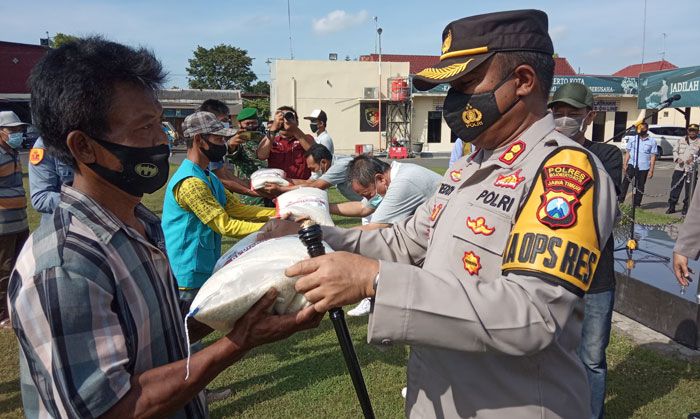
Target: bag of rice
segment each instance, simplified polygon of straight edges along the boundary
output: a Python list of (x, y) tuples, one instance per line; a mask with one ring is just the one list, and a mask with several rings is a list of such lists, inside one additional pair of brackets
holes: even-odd
[(284, 170), (271, 168), (263, 168), (257, 170), (251, 174), (250, 180), (251, 184), (251, 189), (255, 190), (262, 189), (265, 185), (265, 183), (271, 183), (276, 184), (282, 186), (288, 186), (289, 184), (285, 177), (286, 175)]
[(214, 267), (213, 273), (217, 271), (227, 264), (229, 263), (245, 252), (258, 244), (257, 239), (259, 232), (254, 232), (236, 242), (227, 252), (218, 259)]
[(328, 195), (326, 191), (321, 189), (310, 187), (302, 187), (279, 195), (276, 200), (276, 208), (278, 216), (282, 216), (291, 215), (291, 219), (308, 218), (320, 225), (331, 226), (335, 225), (331, 217), (329, 210)]

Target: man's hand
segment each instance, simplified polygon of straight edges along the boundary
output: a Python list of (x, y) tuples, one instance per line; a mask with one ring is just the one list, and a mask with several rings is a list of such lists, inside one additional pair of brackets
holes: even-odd
[(262, 191), (270, 196), (276, 197), (284, 192), (281, 189), (280, 185), (273, 183), (267, 183), (267, 181), (262, 189)]
[(693, 280), (689, 277), (693, 272), (688, 266), (688, 258), (675, 252), (673, 254), (673, 270), (675, 275), (678, 282), (681, 286), (685, 287), (689, 285), (689, 281)]
[(304, 260), (288, 268), (285, 273), (288, 277), (301, 276), (297, 281), (295, 287), (298, 293), (304, 293), (307, 300), (313, 304), (316, 311), (322, 313), (334, 308), (358, 302), (364, 298), (374, 296), (374, 280), (379, 270), (379, 261), (351, 253), (343, 252), (336, 252), (326, 255)]
[(257, 238), (257, 242), (289, 235), (297, 234), (301, 227), (300, 223), (284, 219), (271, 219), (260, 229)]
[(235, 345), (245, 351), (264, 344), (284, 339), (298, 331), (317, 327), (324, 315), (315, 311), (312, 306), (295, 313), (284, 315), (270, 315), (269, 310), (276, 300), (278, 292), (273, 288), (268, 291), (244, 316), (237, 321), (233, 329), (225, 338), (229, 340)]
[(269, 128), (269, 131), (271, 131), (275, 132), (280, 130), (283, 129), (285, 120), (284, 121), (283, 112), (281, 111), (276, 111), (274, 117), (273, 116), (273, 121)]
[(655, 169), (651, 168), (650, 169), (648, 173), (648, 179), (652, 179), (653, 178), (654, 170)]
[(229, 148), (234, 149), (243, 144), (247, 141), (241, 137), (239, 133), (238, 133), (228, 139), (228, 144)]

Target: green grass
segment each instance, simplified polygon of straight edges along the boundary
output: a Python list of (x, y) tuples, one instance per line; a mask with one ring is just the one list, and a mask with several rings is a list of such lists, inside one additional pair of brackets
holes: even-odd
[[(662, 214), (647, 210), (637, 207), (635, 210), (635, 219), (637, 224), (654, 225), (663, 225), (673, 223), (678, 223), (683, 222), (681, 218), (677, 216)], [(620, 207), (622, 212), (628, 216), (631, 216), (631, 205), (627, 204), (621, 204)], [(626, 223), (626, 220), (622, 221)]]
[[(284, 341), (259, 348), (223, 372), (211, 383), (210, 388), (230, 388), (235, 392), (231, 398), (212, 404), (210, 410), (212, 417), (275, 418), (303, 417), (320, 418), (354, 418), (362, 416), (330, 321), (326, 318), (317, 329), (300, 333)], [(688, 412), (700, 410), (700, 364), (662, 356), (648, 348), (637, 346), (623, 336), (614, 333), (608, 348), (609, 380), (606, 407), (608, 418), (685, 418)], [(406, 381), (405, 372), (408, 351), (406, 347), (399, 346), (384, 350), (366, 344), (366, 318), (349, 318), (348, 323), (377, 418), (399, 418), (403, 416), (403, 401), (400, 392)], [(10, 331), (0, 331), (0, 418), (22, 418), (18, 376), (17, 341)], [(159, 215), (164, 192), (160, 191), (144, 198), (144, 203)], [(347, 227), (357, 224), (353, 219), (334, 217), (338, 225)], [(39, 217), (33, 210), (28, 209), (32, 229), (38, 225)], [(332, 202), (339, 202), (343, 198), (333, 189), (330, 196)], [(208, 343), (221, 335), (213, 334), (206, 339)], [(232, 244), (233, 240), (224, 240), (225, 249)]]

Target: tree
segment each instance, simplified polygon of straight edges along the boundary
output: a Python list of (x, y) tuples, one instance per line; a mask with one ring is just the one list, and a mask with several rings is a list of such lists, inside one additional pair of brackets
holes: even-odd
[(55, 35), (50, 41), (50, 48), (58, 48), (64, 44), (70, 42), (75, 41), (79, 39), (79, 37), (72, 35), (61, 33), (60, 32), (55, 34)]
[(268, 82), (259, 80), (255, 84), (251, 85), (247, 92), (255, 94), (264, 95), (270, 96), (270, 86)]
[(257, 109), (259, 117), (267, 121), (270, 117), (270, 107), (269, 98), (257, 98), (253, 99), (243, 99), (243, 107), (251, 107)]
[(193, 52), (194, 56), (190, 61), (187, 70), (189, 76), (188, 80), (190, 88), (199, 89), (233, 89), (248, 90), (257, 77), (251, 69), (252, 61), (246, 50), (224, 44), (221, 44), (209, 49), (200, 46)]

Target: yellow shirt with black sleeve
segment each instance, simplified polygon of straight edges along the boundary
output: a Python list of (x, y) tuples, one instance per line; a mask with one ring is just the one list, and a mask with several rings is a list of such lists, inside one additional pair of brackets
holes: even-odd
[(275, 216), (275, 209), (250, 206), (241, 204), (232, 193), (226, 190), (226, 205), (222, 207), (204, 182), (198, 178), (190, 177), (179, 183), (174, 190), (174, 196), (177, 203), (186, 211), (191, 211), (205, 224), (215, 232), (223, 236), (239, 238), (259, 230), (268, 219)]

